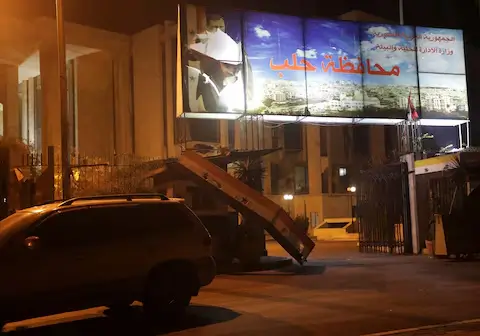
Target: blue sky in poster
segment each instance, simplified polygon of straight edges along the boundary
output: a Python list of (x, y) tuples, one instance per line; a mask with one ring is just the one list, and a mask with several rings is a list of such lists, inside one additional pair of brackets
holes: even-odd
[(418, 60), (418, 66), (419, 72), (441, 73), (452, 74), (465, 74), (465, 59), (463, 37), (463, 32), (459, 30), (436, 28), (416, 27), (417, 34)]
[[(279, 73), (270, 69), (270, 60), (275, 64), (281, 64), (286, 60), (292, 61), (292, 54), (296, 54), (299, 60), (305, 55), (310, 63), (316, 67), (316, 71), (307, 73), (307, 78), (304, 71), (281, 71), (282, 80), (303, 81), (327, 82), (346, 80), (359, 84), (376, 86), (381, 85), (409, 86), (413, 87), (418, 85), (417, 70), (417, 58), (419, 72), (455, 74), (465, 74), (465, 68), (462, 31), (458, 30), (378, 24), (360, 24), (352, 22), (320, 19), (308, 19), (302, 24), (302, 18), (276, 14), (256, 12), (244, 12), (244, 46), (254, 72), (264, 79), (279, 79)], [(331, 71), (322, 72), (322, 64), (329, 64), (324, 55), (331, 55), (338, 67), (338, 57), (342, 56), (357, 66), (360, 58), (365, 66), (369, 59), (372, 65), (377, 64), (388, 70), (397, 65), (400, 71), (399, 76), (384, 76), (335, 73)], [(238, 11), (228, 11), (221, 14), (225, 20), (226, 32), (235, 40), (241, 42), (241, 23), (242, 13)], [(445, 82), (442, 87), (449, 86)], [(427, 85), (425, 79), (422, 84)]]
[(378, 24), (362, 24), (360, 27), (361, 51), (362, 59), (369, 60), (371, 64), (377, 64), (389, 71), (394, 65), (400, 69), (398, 76), (387, 76), (365, 75), (364, 80), (364, 85), (387, 85), (416, 87), (418, 83), (417, 79), (417, 75), (414, 28), (410, 26), (402, 26)]
[[(292, 61), (292, 54), (296, 54), (298, 50), (303, 50), (303, 25), (302, 18), (282, 15), (254, 12), (247, 12), (245, 15), (244, 25), (245, 29), (244, 41), (246, 52), (251, 63), (254, 72), (263, 78), (268, 79), (279, 79), (279, 73), (270, 69), (270, 60), (275, 64), (282, 64), (286, 60)], [(282, 79), (294, 81), (305, 82), (305, 71), (281, 71)]]
[[(299, 60), (304, 56), (317, 70), (307, 72), (307, 80), (323, 83), (346, 80), (359, 84), (363, 83), (367, 85), (399, 85), (417, 86), (414, 28), (407, 26), (394, 26), (374, 24), (365, 25), (349, 22), (315, 19), (307, 19), (303, 25), (301, 18), (281, 15), (249, 12), (245, 16), (245, 34), (244, 41), (247, 54), (251, 61), (254, 72), (266, 79), (278, 79), (278, 71), (273, 71), (270, 66), (270, 60), (276, 65), (281, 65), (286, 59), (292, 64), (292, 54), (296, 54)], [(366, 60), (370, 60), (372, 68), (376, 63), (389, 71), (396, 65), (399, 70), (398, 76), (392, 75), (383, 76), (364, 74), (334, 72), (322, 69), (330, 62), (325, 57), (330, 55), (338, 68), (340, 57), (357, 67), (361, 59), (366, 69)], [(304, 80), (305, 76), (304, 71), (294, 70), (286, 70), (281, 72), (282, 79), (295, 81)]]
[(331, 56), (337, 68), (339, 64), (339, 56), (347, 60), (358, 66), (358, 62), (357, 57), (360, 57), (360, 52), (359, 29), (358, 25), (352, 22), (345, 22), (315, 19), (307, 19), (305, 25), (306, 56), (309, 56), (309, 61), (318, 68), (316, 72), (308, 72), (308, 81), (313, 81), (323, 83), (346, 80), (358, 84), (362, 84), (362, 78), (361, 74), (353, 74), (335, 73), (331, 71), (324, 72), (322, 69), (322, 62), (325, 66), (330, 62), (325, 57)]

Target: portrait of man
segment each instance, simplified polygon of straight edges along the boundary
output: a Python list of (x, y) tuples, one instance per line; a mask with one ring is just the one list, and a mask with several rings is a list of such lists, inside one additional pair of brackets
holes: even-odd
[(188, 105), (190, 112), (243, 113), (245, 109), (245, 101), (244, 64), (247, 64), (246, 70), (252, 72), (249, 65), (241, 42), (237, 41), (226, 32), (226, 24), (224, 18), (217, 14), (205, 14), (204, 28), (196, 32), (187, 48), (186, 78), (188, 94)]

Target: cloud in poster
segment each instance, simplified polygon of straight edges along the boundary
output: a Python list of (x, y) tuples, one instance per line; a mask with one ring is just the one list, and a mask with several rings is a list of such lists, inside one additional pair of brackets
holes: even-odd
[(310, 59), (315, 59), (318, 57), (317, 54), (317, 50), (315, 49), (308, 49), (304, 50), (300, 49), (297, 49), (296, 53), (298, 57), (300, 57)]
[[(413, 51), (415, 47), (415, 43), (413, 39), (407, 40), (401, 37), (396, 37), (396, 32), (393, 27), (385, 26), (372, 26), (364, 31), (364, 35), (361, 44), (362, 58), (369, 59), (373, 63), (377, 63), (384, 67), (405, 66), (408, 72), (416, 72), (416, 53)], [(387, 50), (379, 48), (378, 46), (400, 46), (412, 48), (412, 51)], [(414, 36), (413, 28), (409, 28), (412, 31), (406, 34), (406, 35)]]
[(419, 73), (419, 79), (420, 87), (432, 87), (450, 89), (462, 91), (466, 92), (467, 88), (466, 77), (465, 75), (447, 74), (425, 73)]
[[(432, 38), (419, 38), (417, 41), (417, 45), (420, 51), (426, 49), (435, 50), (436, 48), (443, 49), (447, 49), (453, 53), (451, 55), (447, 55), (439, 53), (425, 53), (419, 52), (418, 57), (418, 64), (419, 72), (447, 73), (452, 74), (464, 74), (465, 72), (464, 52), (463, 35), (461, 30), (456, 30), (436, 28), (417, 27), (416, 32), (418, 36), (434, 37)], [(437, 37), (442, 37), (450, 39), (453, 37), (454, 41), (439, 41), (434, 38)]]
[(272, 37), (269, 31), (265, 29), (260, 25), (258, 25), (254, 27), (254, 30), (257, 37), (263, 39)]
[(408, 64), (407, 69), (406, 71), (409, 72), (416, 72), (416, 68), (415, 65), (411, 64)]

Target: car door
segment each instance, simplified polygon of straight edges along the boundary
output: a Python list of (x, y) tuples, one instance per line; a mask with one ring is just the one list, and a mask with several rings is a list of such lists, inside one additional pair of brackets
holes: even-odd
[(124, 269), (130, 271), (130, 277), (133, 278), (140, 276), (144, 276), (157, 264), (168, 261), (182, 259), (192, 259), (193, 251), (197, 251), (196, 246), (192, 246), (185, 242), (190, 242), (194, 243), (199, 237), (189, 237), (193, 235), (192, 223), (185, 216), (179, 208), (181, 205), (173, 203), (147, 203), (145, 204), (140, 204), (135, 207), (122, 209), (122, 215), (119, 221), (119, 226), (124, 233), (126, 239), (121, 243), (124, 247), (131, 247), (126, 250), (129, 254), (124, 259)]
[(101, 282), (104, 260), (95, 232), (98, 222), (90, 209), (86, 208), (61, 211), (46, 219), (29, 231), (26, 239), (33, 238), (35, 242), (25, 262), (28, 266), (31, 283), (30, 289), (24, 293), (31, 298), (32, 305), (36, 305), (47, 302), (56, 307), (63, 307), (68, 310), (80, 308), (84, 306), (95, 305), (95, 295)]
[[(184, 236), (189, 233), (183, 230), (181, 235), (171, 234), (178, 231), (177, 227), (182, 224), (172, 211), (171, 204), (154, 203), (135, 203), (112, 206), (108, 213), (101, 214), (101, 226), (105, 232), (111, 232), (103, 239), (110, 248), (104, 250), (104, 258), (109, 260), (103, 266), (108, 273), (108, 287), (111, 296), (118, 296), (130, 293), (134, 297), (138, 297), (139, 291), (143, 291), (145, 280), (152, 268), (159, 263), (181, 256), (177, 250), (186, 250), (190, 248), (182, 244)], [(106, 212), (108, 207), (104, 207), (100, 212)]]
[(116, 292), (125, 294), (130, 292), (133, 297), (138, 296), (138, 292), (142, 290), (146, 277), (152, 266), (151, 241), (156, 239), (158, 243), (158, 233), (152, 227), (152, 221), (151, 214), (144, 205), (132, 203), (132, 204), (113, 207), (110, 213), (102, 215), (102, 226), (111, 233), (105, 239), (109, 247), (109, 252), (105, 251), (105, 257), (109, 259), (108, 265), (105, 265), (105, 269), (108, 269), (111, 293), (114, 296)]

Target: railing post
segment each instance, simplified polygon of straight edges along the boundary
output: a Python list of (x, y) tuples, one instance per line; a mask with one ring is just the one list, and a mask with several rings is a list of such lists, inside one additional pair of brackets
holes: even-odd
[(9, 201), (10, 179), (10, 152), (8, 148), (0, 148), (0, 219), (7, 217), (9, 213)]

